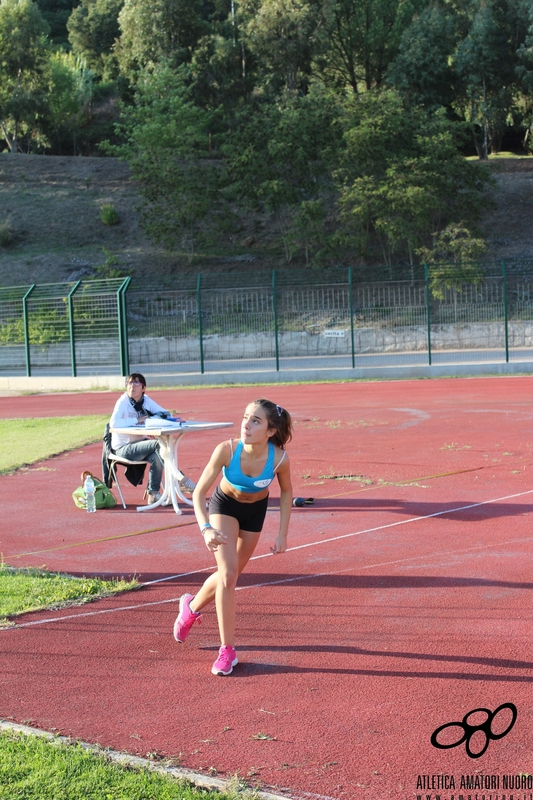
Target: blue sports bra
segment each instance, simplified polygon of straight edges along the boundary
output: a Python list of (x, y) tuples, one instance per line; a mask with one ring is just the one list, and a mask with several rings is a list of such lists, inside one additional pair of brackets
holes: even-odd
[[(274, 479), (275, 475), (274, 460), (275, 462), (275, 446), (270, 442), (268, 442), (268, 457), (264, 468), (261, 474), (256, 477), (247, 476), (242, 472), (240, 462), (243, 443), (239, 440), (228, 467), (222, 466), (222, 474), (231, 486), (240, 491), (251, 494), (260, 492), (269, 486)], [(232, 447), (232, 440), (230, 440), (230, 446)], [(284, 452), (281, 461), (286, 454)]]

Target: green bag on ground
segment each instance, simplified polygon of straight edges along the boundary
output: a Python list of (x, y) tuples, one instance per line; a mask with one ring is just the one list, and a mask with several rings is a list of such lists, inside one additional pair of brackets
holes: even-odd
[(96, 509), (100, 509), (111, 508), (115, 506), (117, 501), (111, 491), (104, 483), (88, 472), (82, 473), (82, 484), (73, 492), (72, 496), (76, 506), (85, 510), (86, 508), (86, 498), (84, 486), (85, 477), (90, 474), (94, 483), (95, 489), (95, 501)]

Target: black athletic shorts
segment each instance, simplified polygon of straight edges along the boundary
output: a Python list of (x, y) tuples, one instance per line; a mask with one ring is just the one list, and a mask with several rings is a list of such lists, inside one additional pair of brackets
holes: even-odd
[(252, 532), (261, 532), (267, 511), (268, 501), (268, 496), (262, 499), (252, 503), (242, 503), (227, 495), (217, 486), (210, 499), (209, 506), (209, 514), (218, 514), (232, 517), (238, 520), (240, 530)]

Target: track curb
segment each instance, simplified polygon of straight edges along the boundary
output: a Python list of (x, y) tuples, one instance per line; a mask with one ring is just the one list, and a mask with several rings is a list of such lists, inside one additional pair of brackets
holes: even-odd
[[(230, 782), (182, 768), (176, 767), (168, 767), (148, 759), (94, 745), (72, 738), (55, 734), (41, 729), (31, 727), (0, 719), (0, 731), (11, 731), (29, 735), (38, 736), (49, 740), (66, 744), (76, 743), (86, 750), (97, 755), (102, 756), (122, 766), (149, 769), (179, 779), (184, 779), (203, 789), (214, 790), (227, 793), (230, 789)], [(251, 798), (259, 800), (290, 800), (290, 795), (279, 795), (248, 787), (243, 792), (243, 797), (246, 797), (245, 791), (249, 792)]]

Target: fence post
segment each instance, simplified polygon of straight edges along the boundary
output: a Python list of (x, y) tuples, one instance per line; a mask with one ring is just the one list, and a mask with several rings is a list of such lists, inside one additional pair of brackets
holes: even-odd
[(279, 371), (279, 353), (278, 330), (277, 298), (276, 270), (272, 270), (272, 294), (273, 302), (274, 324), (275, 345), (275, 349), (276, 371)]
[(429, 272), (428, 265), (424, 263), (425, 279), (425, 290), (426, 304), (427, 326), (428, 354), (428, 363), (431, 367), (432, 363), (431, 338), (431, 321), (430, 300), (429, 277)]
[(26, 372), (27, 377), (31, 377), (30, 341), (29, 340), (29, 328), (27, 304), (27, 300), (31, 293), (35, 288), (36, 284), (33, 284), (28, 290), (22, 298), (23, 314), (24, 337), (25, 341)]
[(507, 285), (507, 281), (506, 268), (504, 260), (502, 260), (501, 265), (502, 265), (503, 283), (503, 291), (504, 313), (504, 325), (505, 345), (506, 363), (510, 362), (509, 361), (509, 346), (508, 323), (508, 304)]
[(352, 368), (355, 368), (355, 360), (354, 337), (354, 318), (353, 295), (353, 280), (352, 267), (348, 267), (349, 296), (350, 321), (351, 341)]
[(202, 309), (201, 296), (201, 273), (198, 273), (197, 280), (197, 303), (198, 323), (199, 335), (200, 357), (200, 364), (201, 374), (204, 374), (204, 360), (203, 337)]
[(131, 277), (127, 277), (117, 291), (117, 309), (118, 319), (119, 341), (119, 346), (121, 369), (122, 376), (126, 377), (129, 373), (129, 347), (127, 325), (127, 316), (126, 291), (131, 281)]
[(71, 358), (72, 376), (75, 377), (77, 376), (76, 362), (75, 343), (74, 313), (73, 308), (73, 295), (82, 281), (78, 280), (74, 285), (70, 291), (67, 298), (68, 305), (69, 321), (70, 346), (71, 352)]

